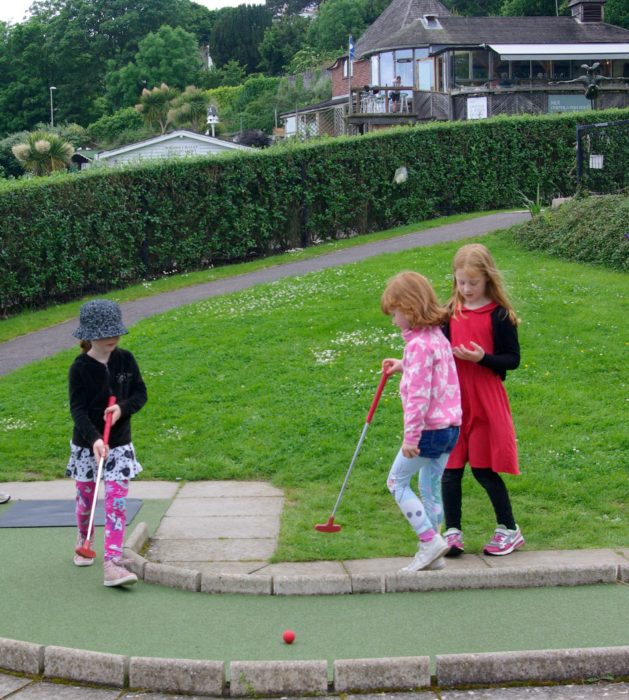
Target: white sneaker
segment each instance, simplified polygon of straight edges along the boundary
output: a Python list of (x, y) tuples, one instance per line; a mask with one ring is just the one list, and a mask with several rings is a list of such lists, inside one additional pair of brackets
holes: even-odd
[(11, 497), (10, 494), (0, 492), (0, 504), (3, 504), (9, 501)]
[(442, 557), (448, 551), (449, 547), (441, 535), (436, 534), (434, 538), (427, 542), (420, 542), (418, 551), (411, 563), (400, 570), (403, 572), (411, 573), (430, 568), (431, 564)]
[(442, 556), (436, 559), (430, 564), (424, 570), (440, 570), (444, 569), (446, 565), (445, 558)]

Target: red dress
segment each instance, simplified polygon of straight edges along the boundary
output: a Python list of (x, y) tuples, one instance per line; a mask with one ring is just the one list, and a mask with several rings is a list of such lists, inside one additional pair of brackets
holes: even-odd
[[(463, 416), (460, 437), (448, 460), (447, 469), (463, 468), (467, 462), (474, 468), (490, 468), (494, 471), (515, 474), (519, 473), (515, 433), (507, 394), (500, 377), (490, 369), (473, 362), (455, 358), (461, 390)], [(470, 349), (472, 339), (488, 353), (493, 354), (494, 348), (491, 314), (498, 304), (491, 302), (485, 306), (472, 310), (465, 308), (450, 320), (450, 338), (452, 346), (464, 345)]]

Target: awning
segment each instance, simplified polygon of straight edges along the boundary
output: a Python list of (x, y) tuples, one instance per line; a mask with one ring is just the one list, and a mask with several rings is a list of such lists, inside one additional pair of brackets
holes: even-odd
[(629, 59), (629, 43), (581, 43), (579, 44), (486, 44), (485, 46), (498, 53), (503, 60), (585, 60), (608, 59)]

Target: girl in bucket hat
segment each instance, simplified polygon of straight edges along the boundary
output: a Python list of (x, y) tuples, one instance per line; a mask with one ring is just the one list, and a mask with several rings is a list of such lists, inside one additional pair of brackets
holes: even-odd
[[(74, 361), (69, 370), (69, 400), (74, 426), (71, 442), (71, 452), (66, 474), (75, 480), (76, 494), (77, 540), (73, 562), (77, 567), (90, 566), (94, 561), (75, 552), (85, 544), (93, 500), (96, 496), (95, 483), (99, 459), (104, 456), (103, 478), (105, 489), (104, 586), (120, 586), (135, 583), (138, 578), (124, 567), (129, 563), (121, 558), (126, 522), (126, 500), (130, 480), (143, 470), (136, 458), (131, 438), (131, 416), (142, 408), (147, 400), (146, 388), (136, 361), (131, 352), (117, 347), (120, 336), (129, 333), (122, 321), (120, 308), (116, 303), (106, 300), (91, 300), (80, 308), (80, 324), (73, 334), (79, 339), (82, 352)], [(103, 443), (105, 416), (110, 413), (112, 417), (109, 445)], [(108, 407), (108, 400), (111, 395), (116, 396), (116, 403)], [(89, 533), (91, 542), (93, 533)]]

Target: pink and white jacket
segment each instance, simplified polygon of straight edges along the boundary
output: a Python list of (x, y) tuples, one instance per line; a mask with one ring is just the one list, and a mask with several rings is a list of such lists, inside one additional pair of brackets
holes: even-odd
[(439, 326), (419, 328), (402, 331), (402, 336), (406, 343), (402, 361), (402, 377), (400, 383), (400, 392), (404, 414), (404, 443), (418, 445), (423, 430), (433, 430), (461, 425), (461, 398), (458, 378), (450, 344)]

